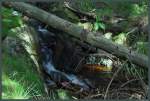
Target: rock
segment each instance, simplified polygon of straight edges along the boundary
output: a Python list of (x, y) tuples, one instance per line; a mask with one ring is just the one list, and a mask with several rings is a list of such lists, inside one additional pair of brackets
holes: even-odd
[[(2, 45), (3, 47), (3, 51), (5, 51), (9, 53), (11, 55), (15, 55), (22, 51), (23, 49), (22, 45), (20, 44), (20, 40), (14, 37), (8, 37), (10, 36), (6, 37), (7, 38), (3, 41)], [(5, 49), (7, 50), (4, 50)]]

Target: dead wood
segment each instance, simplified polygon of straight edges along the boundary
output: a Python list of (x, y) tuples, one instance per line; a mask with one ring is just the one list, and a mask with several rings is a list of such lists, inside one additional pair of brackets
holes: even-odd
[(83, 29), (80, 27), (68, 21), (62, 19), (52, 14), (38, 8), (33, 6), (26, 3), (18, 2), (10, 2), (8, 3), (4, 3), (5, 6), (8, 6), (13, 8), (29, 16), (41, 21), (42, 22), (47, 24), (52, 27), (65, 32), (69, 35), (73, 36), (73, 37), (82, 39), (85, 42), (93, 46), (104, 50), (110, 53), (119, 57), (128, 59), (132, 62), (142, 67), (147, 67), (148, 69), (148, 57), (144, 55), (131, 50), (126, 47), (125, 47), (121, 45), (116, 44), (111, 41), (106, 39), (101, 35), (97, 35), (97, 33), (86, 31), (88, 30)]

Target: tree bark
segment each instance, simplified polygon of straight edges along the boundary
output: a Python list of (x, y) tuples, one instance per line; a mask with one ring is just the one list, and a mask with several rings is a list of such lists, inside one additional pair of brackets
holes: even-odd
[(98, 35), (98, 33), (92, 32), (86, 31), (88, 30), (83, 29), (75, 24), (72, 23), (68, 21), (62, 19), (54, 15), (43, 10), (33, 6), (26, 3), (20, 2), (5, 2), (4, 5), (8, 7), (11, 7), (23, 13), (24, 13), (30, 17), (32, 17), (40, 21), (49, 25), (54, 28), (58, 29), (65, 32), (74, 37), (82, 39), (85, 42), (90, 44), (91, 45), (101, 49), (119, 57), (121, 57), (127, 59), (132, 62), (142, 67), (147, 67), (148, 69), (148, 57), (144, 55), (131, 50), (126, 47), (125, 47), (121, 45), (116, 44), (109, 40), (108, 40), (101, 35)]

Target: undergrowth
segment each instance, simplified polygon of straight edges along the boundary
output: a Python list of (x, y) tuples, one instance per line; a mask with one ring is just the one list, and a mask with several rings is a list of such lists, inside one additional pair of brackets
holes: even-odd
[(12, 56), (7, 53), (8, 52), (3, 52), (2, 59), (3, 63), (2, 76), (2, 87), (3, 85), (2, 94), (3, 92), (2, 98), (7, 99), (25, 99), (29, 98), (33, 96), (41, 95), (44, 91), (43, 90), (42, 81), (40, 79), (38, 72), (36, 71), (36, 67), (35, 67), (30, 59), (27, 55), (23, 54), (17, 54), (16, 56)]
[[(3, 62), (2, 67), (3, 65), (2, 74), (2, 98), (5, 99), (27, 99), (31, 98), (35, 96), (42, 96), (44, 93), (43, 83), (40, 79), (39, 75), (34, 64), (27, 54), (27, 53), (18, 54), (16, 55), (11, 55), (7, 52), (8, 50), (7, 48), (3, 46), (2, 60)], [(97, 9), (91, 4), (90, 0), (87, 0), (87, 2), (79, 3), (78, 1), (80, 10), (82, 10), (88, 12), (94, 12), (94, 9), (96, 9), (95, 12), (96, 16), (96, 20), (93, 25), (90, 26), (93, 31), (94, 28), (94, 31), (105, 30), (105, 26), (106, 28), (108, 26), (104, 23), (100, 21), (103, 16), (112, 16), (112, 13), (119, 13), (119, 15), (123, 15), (132, 21), (132, 19), (137, 19), (143, 15), (145, 16), (146, 11), (147, 7), (144, 3), (139, 5), (135, 4), (134, 5), (128, 4), (125, 5), (127, 6), (121, 6), (124, 4), (120, 4), (120, 6), (114, 6), (113, 11), (112, 8), (107, 7), (101, 9)], [(2, 13), (2, 19), (3, 17), (2, 23), (4, 27), (2, 37), (7, 35), (12, 36), (9, 29), (17, 27), (21, 25), (21, 16), (14, 12), (13, 9), (9, 9), (3, 8)], [(135, 49), (137, 51), (143, 54), (147, 55), (147, 43), (148, 45), (146, 38), (136, 40), (137, 35), (136, 34), (134, 38), (131, 38), (132, 35), (130, 33), (131, 42), (135, 42), (134, 43), (131, 47)], [(147, 78), (147, 71), (140, 69), (136, 70), (136, 65), (134, 68), (134, 66), (130, 64), (126, 64), (123, 69), (122, 71), (126, 73), (127, 74), (132, 75), (137, 77), (138, 73), (142, 77)], [(122, 32), (120, 33), (109, 33), (111, 34), (115, 34), (111, 40), (112, 40), (116, 43), (124, 45), (128, 44), (127, 43), (127, 32)], [(48, 97), (54, 99), (59, 99), (57, 98), (64, 99), (70, 99), (66, 93), (67, 92), (59, 90), (54, 92), (52, 90), (51, 95), (47, 96)], [(144, 34), (140, 34), (142, 35), (140, 37), (144, 38)], [(131, 45), (126, 45), (129, 46)]]
[[(26, 52), (22, 52), (21, 54), (18, 53), (14, 54), (10, 54), (11, 48), (12, 43), (8, 43), (9, 45), (7, 46), (4, 42), (2, 45), (2, 67), (2, 99), (26, 99), (30, 98), (34, 96), (40, 95), (44, 92), (42, 84), (42, 81), (41, 81), (38, 73), (35, 66), (32, 64), (34, 64), (29, 57)], [(12, 38), (17, 36), (15, 34), (10, 32), (10, 29), (14, 28), (21, 25), (22, 21), (21, 14), (17, 12), (12, 9), (10, 9), (2, 7), (2, 22), (3, 28), (2, 32), (2, 37), (8, 37)], [(5, 41), (4, 39), (3, 41)]]

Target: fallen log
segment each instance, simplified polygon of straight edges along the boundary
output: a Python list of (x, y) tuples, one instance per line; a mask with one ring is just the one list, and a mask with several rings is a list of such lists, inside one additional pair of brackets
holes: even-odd
[(82, 39), (85, 42), (91, 44), (91, 45), (104, 50), (110, 53), (119, 57), (121, 57), (127, 59), (132, 62), (142, 67), (147, 67), (148, 69), (148, 57), (144, 55), (131, 50), (126, 47), (125, 47), (121, 45), (116, 44), (109, 40), (108, 40), (101, 35), (98, 36), (98, 34), (94, 32), (90, 32), (78, 26), (77, 25), (70, 22), (62, 19), (54, 15), (43, 10), (33, 6), (26, 3), (20, 2), (5, 2), (2, 4), (8, 7), (11, 7), (29, 16), (41, 21), (42, 22), (47, 24), (54, 28), (61, 30), (65, 32), (74, 37)]

